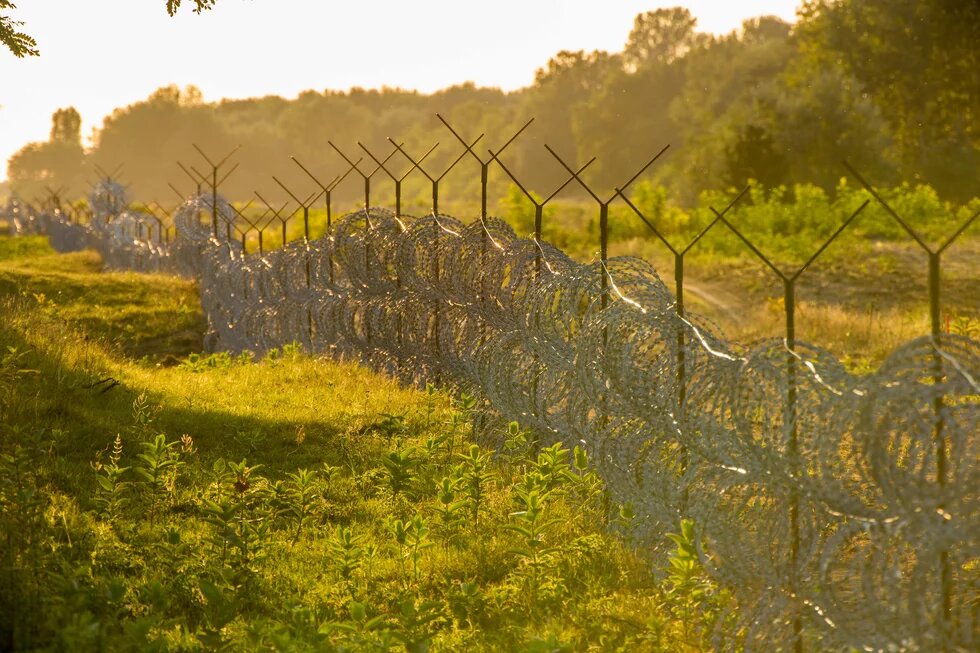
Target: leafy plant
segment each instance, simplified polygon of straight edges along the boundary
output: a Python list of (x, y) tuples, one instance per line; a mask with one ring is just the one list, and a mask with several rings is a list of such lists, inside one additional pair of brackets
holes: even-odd
[(390, 439), (398, 435), (403, 434), (406, 430), (406, 414), (400, 414), (384, 412), (380, 414), (381, 419), (376, 422), (372, 425), (373, 429), (385, 438)]
[(235, 435), (235, 441), (247, 449), (249, 453), (253, 453), (261, 449), (266, 442), (267, 438), (265, 432), (257, 428), (238, 430)]
[(249, 466), (246, 461), (225, 463), (223, 460), (215, 463), (214, 469), (221, 474), (225, 491), (215, 500), (205, 499), (202, 506), (204, 519), (215, 528), (213, 542), (216, 548), (220, 547), (222, 562), (228, 562), (233, 575), (231, 579), (235, 588), (240, 589), (246, 587), (256, 573), (257, 565), (265, 558), (269, 544), (270, 520), (267, 485), (254, 475), (261, 465)]
[(20, 350), (16, 347), (7, 345), (5, 352), (0, 357), (0, 419), (4, 418), (7, 405), (13, 397), (15, 384), (28, 376), (40, 374), (39, 370), (26, 367), (27, 351)]
[(515, 490), (515, 498), (522, 509), (511, 514), (512, 522), (503, 527), (519, 535), (522, 541), (520, 545), (509, 550), (523, 560), (520, 570), (525, 580), (529, 594), (530, 605), (532, 609), (537, 608), (540, 589), (548, 576), (548, 569), (559, 549), (545, 544), (544, 535), (548, 528), (560, 521), (555, 518), (547, 518), (545, 514), (547, 490), (535, 486), (530, 487), (520, 487)]
[(252, 360), (250, 352), (243, 352), (235, 359), (232, 358), (231, 354), (225, 351), (221, 351), (206, 355), (194, 353), (189, 354), (186, 359), (179, 364), (177, 368), (194, 373), (201, 373), (217, 369), (226, 369), (230, 367), (236, 362), (240, 364), (251, 362)]
[(488, 487), (494, 476), (489, 467), (489, 454), (483, 453), (478, 445), (471, 445), (467, 454), (460, 457), (461, 462), (458, 468), (458, 474), (460, 485), (466, 500), (472, 522), (472, 526), (475, 530), (479, 523), (480, 513)]
[(398, 629), (394, 633), (397, 640), (401, 642), (408, 653), (425, 653), (429, 650), (437, 623), (445, 619), (442, 602), (431, 600), (423, 600), (419, 601), (411, 598), (406, 598), (400, 602), (397, 618)]
[(363, 544), (363, 539), (354, 535), (349, 527), (338, 527), (335, 532), (334, 537), (327, 541), (327, 549), (329, 553), (328, 564), (344, 581), (350, 581), (353, 575), (363, 564), (367, 553)]
[(419, 564), (423, 550), (432, 546), (432, 542), (428, 538), (429, 530), (422, 516), (417, 514), (407, 523), (399, 519), (392, 522), (390, 528), (396, 543), (400, 546), (402, 563), (407, 558), (411, 558), (414, 580), (419, 581)]
[(417, 449), (413, 447), (389, 452), (381, 459), (389, 486), (393, 494), (397, 495), (402, 492), (408, 487), (414, 476), (414, 471), (420, 462), (417, 456)]
[(666, 595), (668, 608), (677, 616), (689, 641), (699, 641), (702, 646), (708, 645), (706, 639), (722, 612), (722, 609), (730, 600), (726, 593), (720, 591), (716, 584), (709, 578), (702, 565), (696, 547), (695, 523), (691, 520), (685, 519), (680, 522), (681, 529), (679, 533), (671, 533), (666, 536), (675, 543), (675, 549), (670, 553)]
[(362, 651), (388, 651), (393, 650), (398, 641), (389, 625), (388, 620), (385, 615), (369, 616), (367, 604), (352, 600), (349, 607), (350, 619), (345, 621), (335, 621), (327, 623), (320, 627), (320, 631), (327, 635), (337, 650)]
[(282, 346), (282, 357), (283, 359), (292, 361), (297, 359), (303, 355), (303, 347), (301, 343), (295, 340)]
[(137, 455), (137, 463), (132, 471), (143, 480), (151, 495), (156, 496), (163, 492), (175, 479), (178, 467), (183, 464), (179, 458), (178, 441), (167, 443), (165, 434), (159, 434), (150, 442), (139, 443), (144, 452)]
[(140, 393), (134, 400), (132, 406), (132, 423), (129, 431), (138, 439), (145, 439), (153, 432), (158, 410), (158, 408), (151, 405), (149, 399), (145, 393)]
[(302, 468), (296, 472), (287, 474), (291, 482), (287, 492), (288, 509), (297, 526), (292, 542), (298, 541), (304, 530), (313, 520), (312, 508), (315, 491), (316, 472)]
[(125, 494), (131, 484), (120, 479), (131, 468), (119, 466), (123, 451), (121, 435), (117, 434), (112, 446), (112, 450), (107, 463), (95, 462), (94, 466), (96, 473), (97, 486), (93, 501), (100, 514), (111, 521), (116, 518), (129, 501)]
[(458, 497), (458, 490), (462, 480), (458, 478), (444, 477), (437, 486), (437, 502), (435, 512), (440, 522), (440, 529), (445, 535), (444, 540), (447, 545), (455, 539), (465, 519), (464, 513), (467, 506), (467, 501)]

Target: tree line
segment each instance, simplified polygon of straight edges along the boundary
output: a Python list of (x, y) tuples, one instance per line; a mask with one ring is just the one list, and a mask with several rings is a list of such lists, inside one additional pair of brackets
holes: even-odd
[[(95, 132), (91, 149), (82, 148), (79, 114), (72, 107), (55, 112), (49, 141), (28, 144), (7, 162), (12, 191), (28, 197), (43, 195), (46, 186), (81, 195), (100, 167), (110, 171), (123, 164), (122, 176), (137, 198), (174, 198), (168, 182), (189, 193), (195, 185), (174, 162), (206, 172), (191, 143), (219, 156), (241, 143), (234, 159), (240, 166), (222, 188), (232, 198), (251, 197), (254, 190), (274, 190), (270, 175), (305, 191), (314, 186), (288, 159), (292, 154), (327, 181), (346, 167), (328, 140), (370, 172), (375, 166), (356, 141), (381, 158), (392, 150), (389, 135), (417, 160), (437, 141), (441, 143), (423, 165), (441, 173), (463, 149), (434, 116), (439, 113), (467, 138), (488, 134), (473, 150), (485, 158), (531, 117), (538, 119), (500, 157), (526, 187), (546, 195), (568, 175), (543, 146), (547, 144), (574, 166), (596, 157), (584, 177), (599, 188), (613, 189), (666, 143), (672, 145), (669, 156), (644, 176), (666, 187), (676, 203), (690, 206), (704, 190), (739, 186), (752, 179), (768, 187), (808, 182), (832, 191), (845, 171), (839, 162), (845, 158), (880, 184), (902, 181), (930, 184), (944, 197), (961, 201), (977, 194), (980, 163), (980, 3), (949, 0), (807, 0), (800, 8), (794, 26), (772, 16), (746, 20), (741, 29), (720, 37), (703, 34), (687, 8), (660, 9), (639, 14), (621, 52), (561, 51), (538, 70), (533, 85), (511, 92), (466, 83), (429, 94), (395, 88), (306, 91), (291, 101), (276, 96), (205, 103), (196, 88), (162, 87), (146, 99), (114, 111)], [(445, 180), (446, 193), (472, 193), (480, 179), (473, 161), (465, 160)], [(414, 197), (428, 194), (428, 181), (417, 172), (410, 176), (406, 192)], [(350, 178), (336, 192), (346, 199), (362, 197), (363, 185)], [(407, 170), (408, 160), (398, 153), (385, 164), (392, 172)], [(504, 194), (508, 180), (497, 170), (493, 191)]]

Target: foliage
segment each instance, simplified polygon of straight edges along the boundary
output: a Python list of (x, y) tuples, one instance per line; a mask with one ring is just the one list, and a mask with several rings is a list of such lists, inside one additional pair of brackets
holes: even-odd
[(801, 9), (802, 43), (807, 56), (821, 63), (839, 62), (865, 89), (885, 117), (900, 148), (900, 157), (910, 170), (916, 170), (945, 194), (971, 192), (975, 177), (972, 173), (980, 160), (980, 115), (976, 99), (980, 94), (980, 81), (975, 73), (980, 64), (976, 43), (980, 35), (980, 6), (975, 2), (954, 2), (945, 0), (808, 0)]
[[(22, 58), (26, 56), (37, 56), (41, 53), (37, 48), (37, 43), (34, 38), (17, 30), (23, 24), (6, 16), (0, 16), (0, 43), (8, 48), (15, 57)], [(194, 13), (200, 13), (213, 7), (217, 0), (194, 0)], [(181, 5), (181, 0), (166, 0), (167, 11), (170, 16), (174, 16)], [(0, 10), (8, 10), (17, 8), (11, 0), (0, 0)]]
[[(26, 56), (38, 56), (37, 42), (30, 36), (17, 30), (23, 23), (12, 19), (7, 16), (0, 16), (0, 43), (8, 48), (15, 57), (22, 58)], [(11, 10), (17, 8), (11, 0), (0, 0), (0, 10)]]
[[(193, 13), (200, 13), (204, 11), (212, 9), (216, 2), (216, 0), (193, 0), (194, 6)], [(180, 8), (182, 0), (167, 0), (167, 11), (170, 16), (174, 16)]]

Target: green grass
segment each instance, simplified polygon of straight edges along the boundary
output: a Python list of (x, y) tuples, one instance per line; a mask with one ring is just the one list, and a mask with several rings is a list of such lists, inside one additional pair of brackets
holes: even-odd
[(193, 283), (171, 277), (104, 272), (92, 252), (55, 256), (40, 238), (0, 240), (0, 586), (0, 648), (18, 650), (373, 650), (444, 651), (699, 650), (707, 648), (708, 630), (726, 600), (677, 545), (676, 563), (646, 560), (629, 545), (629, 511), (605, 505), (602, 487), (580, 455), (558, 449), (535, 452), (517, 426), (501, 425), (489, 435), (508, 444), (497, 458), (472, 442), (472, 400), (408, 388), (354, 365), (314, 359), (290, 346), (261, 360), (197, 355), (203, 327)]
[(204, 324), (194, 285), (169, 276), (128, 273), (101, 274), (102, 264), (98, 254), (88, 251), (57, 256), (40, 236), (23, 238), (0, 238), (0, 294), (33, 300), (40, 312), (55, 315), (84, 331), (87, 337), (98, 338), (111, 344), (118, 352), (130, 357), (174, 361), (174, 357), (199, 348), (200, 334)]

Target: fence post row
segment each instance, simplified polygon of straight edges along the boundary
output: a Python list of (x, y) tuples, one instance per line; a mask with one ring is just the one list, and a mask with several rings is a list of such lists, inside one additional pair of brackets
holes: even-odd
[[(480, 172), (481, 204), (479, 219), (482, 230), (480, 265), (486, 261), (492, 236), (488, 223), (488, 184), (490, 167), (494, 161), (534, 206), (535, 279), (541, 275), (543, 208), (574, 181), (595, 201), (598, 211), (600, 309), (607, 309), (613, 281), (609, 267), (609, 207), (618, 197), (673, 256), (675, 301), (672, 312), (685, 324), (685, 256), (720, 223), (782, 283), (785, 355), (782, 364), (782, 438), (785, 446), (784, 469), (790, 485), (807, 473), (800, 438), (801, 374), (805, 373), (796, 338), (797, 282), (873, 201), (866, 198), (800, 266), (787, 272), (755, 244), (730, 218), (732, 210), (749, 192), (747, 185), (720, 210), (709, 206), (713, 218), (686, 244), (675, 243), (628, 196), (625, 191), (671, 147), (665, 145), (607, 198), (601, 198), (582, 176), (597, 158), (593, 157), (577, 168), (570, 164), (549, 145), (543, 145), (569, 176), (547, 196), (539, 200), (502, 160), (501, 155), (534, 122), (531, 118), (497, 149), (487, 148), (488, 158), (480, 157), (473, 148), (484, 138), (484, 133), (469, 142), (441, 114), (435, 115), (464, 149), (439, 174), (422, 165), (440, 143), (436, 143), (417, 159), (406, 151), (403, 144), (387, 138), (393, 148), (382, 159), (360, 141), (355, 141), (376, 166), (368, 172), (360, 167), (365, 158), (352, 159), (331, 141), (327, 143), (348, 164), (345, 170), (325, 184), (295, 157), (290, 157), (319, 188), (303, 199), (276, 177), (271, 177), (297, 205), (287, 213), (288, 200), (277, 208), (257, 191), (253, 193), (266, 207), (257, 219), (246, 216), (253, 199), (240, 207), (229, 205), (233, 215), (223, 216), (218, 204), (218, 187), (238, 168), (238, 163), (218, 176), (239, 145), (215, 163), (198, 145), (192, 145), (211, 168), (207, 174), (177, 161), (178, 166), (196, 188), (198, 198), (208, 188), (211, 201), (211, 237), (217, 238), (219, 217), (224, 220), (229, 244), (234, 230), (240, 237), (243, 255), (247, 254), (249, 233), (256, 231), (259, 256), (264, 255), (264, 231), (277, 219), (280, 223), (283, 247), (288, 243), (288, 222), (302, 209), (307, 289), (312, 289), (310, 208), (323, 195), (326, 209), (326, 237), (332, 237), (332, 192), (353, 172), (362, 178), (364, 191), (364, 267), (369, 275), (371, 263), (371, 180), (380, 170), (395, 184), (395, 217), (402, 232), (402, 183), (417, 170), (430, 182), (433, 225), (432, 272), (434, 283), (440, 283), (442, 248), (440, 241), (439, 184), (468, 155), (477, 162)], [(931, 378), (933, 385), (931, 434), (935, 463), (935, 482), (942, 492), (949, 482), (951, 446), (947, 429), (947, 378), (941, 319), (941, 266), (943, 253), (980, 217), (980, 210), (965, 220), (941, 244), (932, 246), (900, 216), (862, 175), (845, 161), (846, 169), (928, 257), (928, 292), (933, 369)], [(789, 493), (788, 522), (790, 565), (782, 591), (791, 598), (792, 650), (803, 652), (805, 638), (801, 570), (803, 564), (801, 513), (804, 495), (795, 487)], [(152, 244), (154, 222), (157, 246), (171, 242), (169, 224), (174, 224), (174, 214), (153, 201), (134, 217), (135, 239)], [(956, 626), (953, 622), (954, 564), (946, 547), (938, 555), (941, 641), (949, 642)], [(25, 206), (26, 215), (34, 217), (48, 211), (65, 224), (79, 224), (83, 210), (63, 203), (67, 188), (44, 186), (46, 195)], [(678, 328), (676, 338), (676, 388), (674, 422), (683, 428), (688, 422), (688, 386), (685, 329)], [(431, 334), (436, 374), (440, 372), (442, 308), (436, 298), (424, 333)], [(609, 424), (605, 394), (596, 398), (601, 429)], [(683, 477), (692, 461), (683, 441), (679, 445), (680, 473)], [(535, 410), (539, 408), (537, 375), (530, 378), (529, 399)], [(96, 164), (95, 168), (106, 185), (114, 185), (121, 166), (110, 174)], [(397, 175), (390, 162), (397, 152), (407, 160), (407, 170)], [(107, 193), (109, 219), (126, 208), (115, 205), (116, 195)], [(372, 346), (371, 315), (362, 313), (367, 344)], [(308, 339), (314, 344), (312, 307), (307, 305)], [(333, 248), (327, 248), (330, 283), (334, 283)], [(397, 346), (402, 347), (403, 333), (400, 313), (396, 329)], [(688, 512), (688, 488), (684, 488), (680, 515)], [(482, 284), (477, 301), (484, 301), (490, 293)], [(485, 324), (480, 326), (480, 344), (485, 342)], [(608, 344), (607, 327), (603, 326), (602, 345)], [(182, 191), (168, 182), (174, 193), (184, 200)], [(402, 288), (400, 271), (395, 286)], [(244, 291), (246, 300), (250, 291), (246, 283)], [(946, 504), (937, 506), (942, 514)]]

